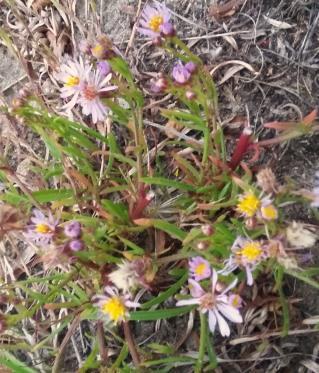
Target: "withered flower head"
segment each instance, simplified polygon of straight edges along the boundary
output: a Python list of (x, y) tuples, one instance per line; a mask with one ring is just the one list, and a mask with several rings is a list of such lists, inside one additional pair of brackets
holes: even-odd
[(277, 193), (278, 191), (278, 186), (277, 182), (276, 177), (273, 172), (270, 168), (264, 168), (257, 173), (257, 185), (266, 193)]
[(23, 228), (25, 224), (24, 220), (20, 212), (15, 208), (7, 204), (1, 204), (0, 207), (0, 239), (2, 239), (5, 234), (11, 232), (9, 231), (19, 230), (23, 229)]

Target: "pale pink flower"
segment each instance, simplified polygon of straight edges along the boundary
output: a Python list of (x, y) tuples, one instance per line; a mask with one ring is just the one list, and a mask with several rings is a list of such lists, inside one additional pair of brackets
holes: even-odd
[(101, 313), (107, 317), (107, 320), (116, 324), (126, 320), (129, 318), (129, 308), (137, 308), (141, 306), (138, 302), (130, 300), (130, 294), (120, 295), (118, 289), (107, 285), (104, 289), (105, 293), (104, 295), (97, 295), (93, 297), (92, 302), (100, 308)]
[(237, 279), (227, 287), (220, 294), (216, 294), (216, 288), (218, 277), (217, 273), (213, 268), (212, 279), (212, 285), (211, 292), (205, 292), (197, 282), (193, 280), (189, 280), (192, 286), (191, 294), (194, 298), (178, 301), (175, 306), (198, 305), (201, 313), (208, 313), (209, 327), (212, 333), (214, 333), (217, 323), (222, 336), (230, 336), (230, 329), (226, 320), (237, 323), (241, 323), (243, 320), (237, 308), (230, 303), (229, 298), (226, 293), (236, 285)]
[(165, 5), (155, 1), (152, 6), (150, 5), (146, 5), (143, 10), (142, 15), (141, 13), (140, 27), (137, 28), (140, 33), (146, 36), (153, 38), (159, 37), (163, 31), (165, 35), (170, 31), (172, 31), (172, 28), (169, 22), (170, 18), (170, 11)]
[(313, 199), (312, 204), (311, 202), (311, 207), (315, 207), (319, 208), (319, 172), (318, 170), (315, 174), (315, 181), (314, 185), (315, 185), (312, 191)]
[(98, 70), (90, 73), (86, 83), (82, 88), (81, 86), (80, 96), (77, 102), (81, 105), (83, 114), (86, 115), (92, 115), (92, 119), (93, 123), (97, 123), (98, 121), (102, 121), (106, 118), (108, 111), (106, 107), (101, 100), (101, 96), (102, 96), (107, 92), (117, 89), (117, 86), (109, 85), (109, 82), (112, 77), (112, 74), (108, 74), (106, 77)]
[(191, 277), (193, 277), (195, 281), (199, 281), (210, 277), (211, 275), (211, 270), (210, 265), (208, 261), (199, 256), (190, 259), (188, 264)]
[(63, 87), (61, 89), (61, 98), (65, 99), (69, 99), (71, 100), (62, 107), (69, 110), (73, 108), (77, 104), (81, 89), (86, 82), (90, 73), (92, 66), (84, 62), (82, 58), (79, 58), (79, 61), (75, 60), (69, 60), (65, 63), (60, 66), (60, 71), (56, 74), (56, 78), (63, 83)]
[(33, 215), (30, 220), (31, 220), (31, 224), (27, 226), (28, 231), (24, 233), (25, 237), (33, 242), (42, 246), (50, 244), (56, 232), (59, 221), (52, 216), (50, 211), (48, 218), (38, 209), (33, 209)]
[(260, 241), (255, 241), (239, 236), (234, 242), (232, 248), (231, 247), (232, 254), (226, 262), (225, 268), (219, 271), (220, 274), (227, 275), (229, 274), (239, 267), (245, 269), (247, 278), (247, 283), (250, 287), (253, 283), (253, 278), (252, 273), (261, 261), (267, 258), (267, 254)]

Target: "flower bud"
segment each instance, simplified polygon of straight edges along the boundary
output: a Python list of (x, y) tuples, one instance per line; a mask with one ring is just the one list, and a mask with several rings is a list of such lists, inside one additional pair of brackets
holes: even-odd
[(185, 84), (189, 81), (191, 77), (191, 73), (185, 67), (181, 61), (178, 61), (173, 68), (172, 75), (172, 76), (176, 83), (181, 84), (181, 85)]
[(201, 241), (197, 243), (197, 249), (202, 251), (203, 250), (207, 249), (208, 245), (207, 242)]
[(154, 46), (158, 46), (158, 47), (162, 46), (163, 42), (163, 39), (159, 36), (156, 37), (152, 39), (152, 43)]
[(213, 232), (213, 227), (212, 229), (211, 225), (207, 224), (201, 226), (202, 233), (206, 236), (211, 236)]
[(161, 27), (161, 35), (163, 35), (165, 37), (173, 37), (175, 34), (175, 29), (173, 25), (169, 22), (165, 22)]
[(168, 84), (166, 79), (164, 78), (160, 78), (158, 79), (152, 79), (151, 82), (151, 87), (150, 85), (151, 90), (155, 93), (159, 93), (164, 92), (167, 88)]
[(191, 101), (192, 99), (193, 101), (196, 97), (196, 94), (192, 91), (186, 91), (185, 94), (186, 98)]
[(101, 73), (101, 75), (106, 76), (110, 74), (112, 70), (111, 71), (111, 67), (110, 64), (106, 61), (101, 61), (99, 62), (98, 62), (97, 66), (99, 70)]
[(71, 251), (75, 251), (75, 252), (83, 250), (84, 246), (84, 245), (83, 241), (79, 240), (73, 240), (69, 242), (69, 245), (68, 245)]
[(67, 237), (74, 238), (78, 238), (81, 234), (81, 224), (77, 221), (72, 221), (65, 226), (64, 231), (64, 232)]
[(185, 65), (185, 68), (192, 74), (196, 72), (197, 68), (197, 66), (194, 62), (190, 61), (191, 62), (187, 62)]

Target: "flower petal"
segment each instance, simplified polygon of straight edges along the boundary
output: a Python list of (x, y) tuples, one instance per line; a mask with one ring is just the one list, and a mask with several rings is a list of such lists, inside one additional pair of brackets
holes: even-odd
[(214, 309), (215, 316), (216, 316), (220, 332), (222, 336), (229, 336), (230, 334), (230, 329), (227, 323), (223, 317), (221, 316), (217, 310), (218, 309)]
[(216, 326), (217, 320), (215, 315), (214, 312), (210, 311), (208, 317), (209, 327), (211, 332), (214, 333)]
[(176, 304), (176, 306), (180, 306), (191, 305), (199, 304), (199, 299), (198, 299), (190, 298), (192, 299), (187, 299), (178, 301)]
[(242, 317), (239, 312), (236, 308), (232, 306), (227, 304), (219, 303), (217, 306), (218, 310), (229, 320), (236, 323), (240, 323), (243, 321)]

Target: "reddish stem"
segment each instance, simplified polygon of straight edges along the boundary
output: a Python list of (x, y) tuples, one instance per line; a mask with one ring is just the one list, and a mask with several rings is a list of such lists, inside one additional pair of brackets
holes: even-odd
[(138, 367), (140, 364), (140, 359), (133, 336), (130, 329), (129, 321), (124, 321), (123, 324), (123, 328), (125, 339), (127, 343), (135, 367)]
[(152, 200), (152, 194), (148, 193), (144, 185), (142, 185), (139, 191), (139, 195), (137, 201), (134, 205), (130, 214), (131, 219), (133, 220), (138, 219), (143, 217), (143, 213), (145, 209), (150, 203)]
[(228, 165), (233, 170), (235, 170), (243, 158), (247, 151), (251, 141), (252, 130), (249, 128), (245, 128), (240, 136), (239, 140), (237, 144), (234, 152), (232, 156), (231, 160)]

